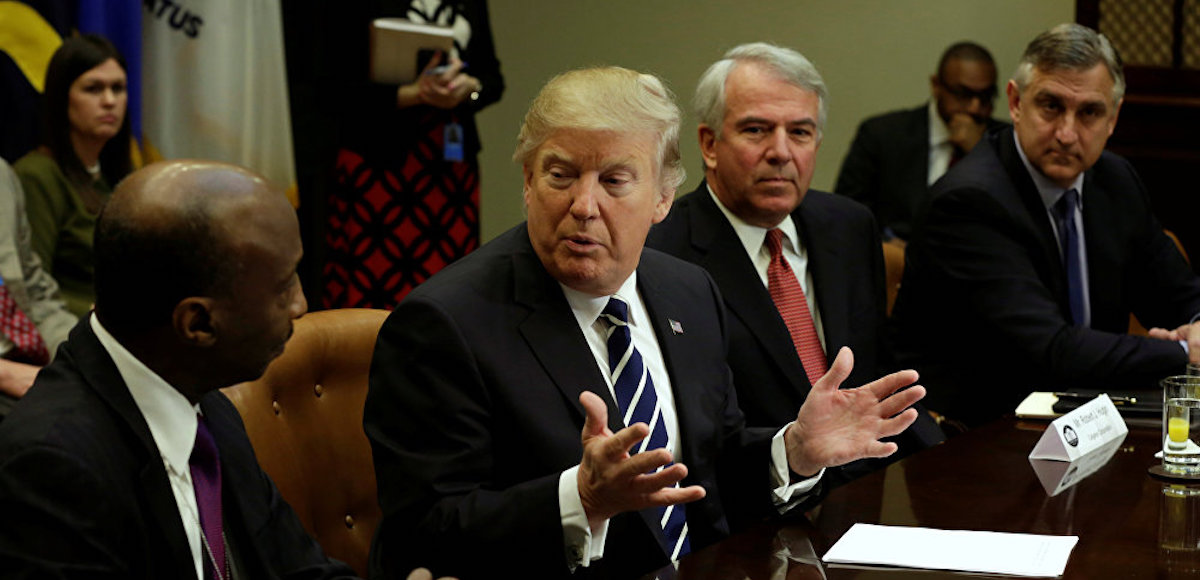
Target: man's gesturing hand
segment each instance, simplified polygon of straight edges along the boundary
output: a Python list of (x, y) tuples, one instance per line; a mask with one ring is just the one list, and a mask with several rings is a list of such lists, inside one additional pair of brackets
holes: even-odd
[(853, 356), (849, 348), (843, 347), (829, 370), (813, 387), (800, 410), (795, 423), (791, 425), (785, 435), (789, 467), (797, 474), (811, 476), (822, 468), (842, 465), (861, 458), (889, 456), (897, 450), (897, 444), (878, 440), (902, 432), (916, 420), (918, 411), (908, 408), (925, 396), (925, 389), (919, 385), (897, 392), (917, 380), (918, 374), (912, 369), (893, 373), (861, 387), (850, 389), (838, 388), (853, 369)]
[(594, 527), (620, 513), (652, 507), (690, 502), (703, 498), (706, 492), (702, 486), (673, 487), (687, 475), (687, 468), (682, 464), (676, 463), (657, 472), (653, 471), (673, 461), (670, 451), (662, 448), (647, 451), (630, 456), (629, 449), (649, 435), (649, 428), (643, 423), (637, 423), (614, 434), (607, 427), (607, 409), (603, 400), (594, 393), (584, 391), (579, 398), (586, 412), (586, 418), (582, 433), (583, 452), (577, 480), (580, 497), (590, 525)]

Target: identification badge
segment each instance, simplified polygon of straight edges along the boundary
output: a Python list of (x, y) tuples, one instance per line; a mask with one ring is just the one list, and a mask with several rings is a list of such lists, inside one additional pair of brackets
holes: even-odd
[(463, 130), (461, 125), (456, 122), (452, 122), (445, 125), (444, 130), (444, 160), (451, 162), (462, 162), (464, 159)]

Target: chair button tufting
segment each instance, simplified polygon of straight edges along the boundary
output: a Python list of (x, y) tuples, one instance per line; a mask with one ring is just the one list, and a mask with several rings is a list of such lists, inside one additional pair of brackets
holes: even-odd
[(275, 415), (277, 416), (281, 414), (281, 407), (278, 401), (277, 400), (272, 402), (272, 408)]
[(345, 524), (348, 529), (353, 529), (354, 525), (354, 518), (350, 515), (346, 515), (345, 518)]
[(322, 385), (318, 384), (314, 387), (315, 396), (319, 398), (323, 395), (323, 389)]

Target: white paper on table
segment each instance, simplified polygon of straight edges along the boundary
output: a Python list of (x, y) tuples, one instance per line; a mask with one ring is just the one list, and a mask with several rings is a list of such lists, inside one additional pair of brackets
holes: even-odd
[(942, 530), (928, 528), (887, 526), (857, 523), (824, 555), (824, 561), (830, 563), (865, 564), (1029, 576), (1059, 576), (1063, 574), (1071, 551), (1078, 541), (1078, 536), (1054, 536), (982, 531)]

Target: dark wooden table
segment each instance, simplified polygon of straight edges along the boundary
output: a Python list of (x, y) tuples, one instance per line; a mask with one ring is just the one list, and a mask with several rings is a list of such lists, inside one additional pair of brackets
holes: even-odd
[(1158, 461), (1153, 456), (1160, 444), (1159, 428), (1133, 427), (1115, 455), (1096, 472), (1054, 496), (1048, 494), (1027, 457), (1048, 423), (1007, 419), (967, 433), (831, 492), (818, 508), (790, 522), (759, 526), (683, 558), (676, 577), (682, 580), (717, 579), (789, 579), (960, 578), (965, 575), (952, 572), (887, 568), (853, 568), (821, 564), (819, 558), (855, 523), (861, 523), (1079, 536), (1063, 577), (1069, 579), (1160, 578), (1200, 578), (1200, 485), (1176, 486), (1149, 477), (1147, 468)]

